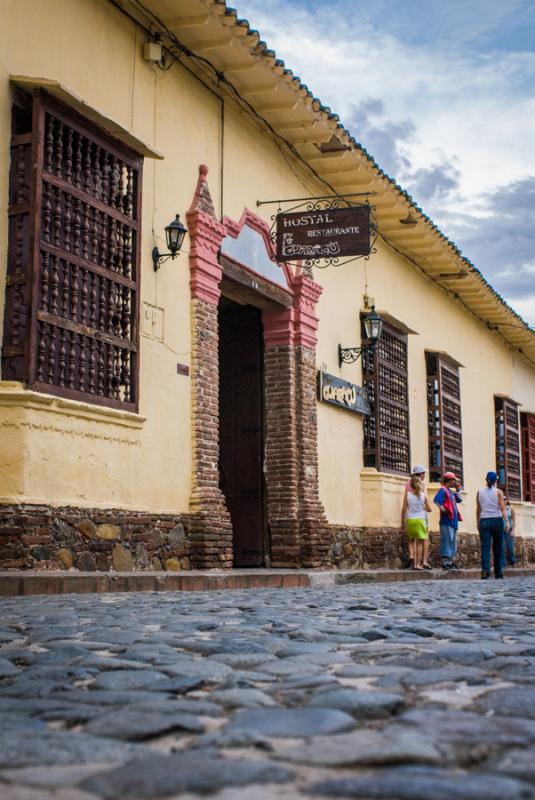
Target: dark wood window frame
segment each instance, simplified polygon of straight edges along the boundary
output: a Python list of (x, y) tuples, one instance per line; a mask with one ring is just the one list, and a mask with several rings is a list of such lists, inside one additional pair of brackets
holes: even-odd
[(444, 354), (436, 352), (426, 352), (427, 395), (429, 452), (429, 480), (438, 483), (445, 472), (452, 471), (463, 481), (463, 463), (462, 418), (460, 384), (460, 374), (458, 365)]
[[(408, 335), (391, 325), (384, 323), (382, 336), (373, 355), (364, 353), (362, 358), (363, 384), (368, 393), (372, 410), (371, 415), (364, 417), (364, 467), (375, 467), (378, 471), (404, 475), (410, 473), (410, 428), (408, 386)], [(363, 344), (368, 342), (363, 336)]]
[(31, 97), (20, 93), (15, 96), (11, 149), (8, 262), (2, 364), (2, 379), (22, 381), (31, 389), (96, 404), (137, 412), (139, 399), (139, 305), (142, 157), (42, 90), (35, 90)]
[(495, 416), (496, 452), (496, 469), (499, 485), (510, 499), (519, 501), (522, 499), (521, 482), (520, 426), (519, 424), (518, 403), (509, 398), (498, 396), (494, 396)]
[(531, 413), (523, 412), (520, 414), (521, 426), (522, 466), (523, 490), (523, 499), (527, 502), (535, 503), (535, 414)]

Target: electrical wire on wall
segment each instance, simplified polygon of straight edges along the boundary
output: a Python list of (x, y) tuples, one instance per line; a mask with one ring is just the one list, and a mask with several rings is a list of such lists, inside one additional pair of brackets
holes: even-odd
[[(264, 117), (241, 95), (239, 91), (223, 72), (219, 70), (206, 58), (195, 53), (182, 43), (160, 18), (149, 9), (139, 0), (130, 0), (131, 4), (137, 8), (145, 17), (148, 27), (143, 28), (149, 35), (154, 36), (154, 26), (158, 26), (160, 33), (164, 33), (172, 44), (164, 48), (168, 54), (221, 100), (221, 96), (213, 87), (225, 87), (239, 106), (252, 118), (258, 122), (271, 133), (280, 149), (280, 145), (290, 150), (292, 154), (305, 169), (309, 173), (335, 196), (339, 196), (337, 190), (327, 181), (309, 164), (302, 157), (294, 145), (277, 132), (268, 120)], [(190, 69), (184, 61), (185, 56), (201, 67), (207, 79), (213, 85), (209, 85)], [(139, 21), (114, 0), (109, 0), (112, 4), (128, 17), (140, 25)], [(295, 166), (290, 166), (304, 187), (310, 192), (310, 187), (306, 186), (295, 172)], [(287, 154), (283, 154), (288, 163)]]

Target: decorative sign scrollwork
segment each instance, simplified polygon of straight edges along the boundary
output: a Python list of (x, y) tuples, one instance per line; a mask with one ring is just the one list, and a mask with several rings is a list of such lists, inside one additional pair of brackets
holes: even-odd
[[(271, 238), (276, 247), (276, 262), (299, 262), (304, 266), (321, 268), (342, 266), (359, 258), (369, 259), (370, 255), (376, 252), (377, 224), (374, 214), (375, 207), (369, 203), (367, 195), (328, 196), (317, 198), (303, 198), (285, 201), (275, 201), (278, 205), (277, 213), (271, 216), (272, 225), (270, 232)], [(365, 202), (354, 202), (348, 198), (366, 196)], [(288, 203), (295, 203), (283, 211), (282, 206)], [(259, 201), (256, 205), (261, 205), (268, 201)]]

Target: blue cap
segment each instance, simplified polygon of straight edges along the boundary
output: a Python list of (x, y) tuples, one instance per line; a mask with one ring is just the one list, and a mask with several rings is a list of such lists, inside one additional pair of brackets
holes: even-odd
[(497, 481), (497, 473), (493, 471), (489, 471), (486, 476), (487, 483), (488, 482), (489, 482), (493, 483)]

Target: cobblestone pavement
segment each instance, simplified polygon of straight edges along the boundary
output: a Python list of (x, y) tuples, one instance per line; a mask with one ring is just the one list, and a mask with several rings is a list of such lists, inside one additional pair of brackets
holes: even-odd
[(79, 800), (176, 797), (188, 800), (216, 792), (217, 800), (308, 800), (333, 797), (402, 800), (513, 800), (535, 796), (535, 578), (520, 578), (513, 581), (457, 581), (308, 589), (186, 593), (82, 595), (12, 598), (0, 602), (0, 796), (5, 800)]

